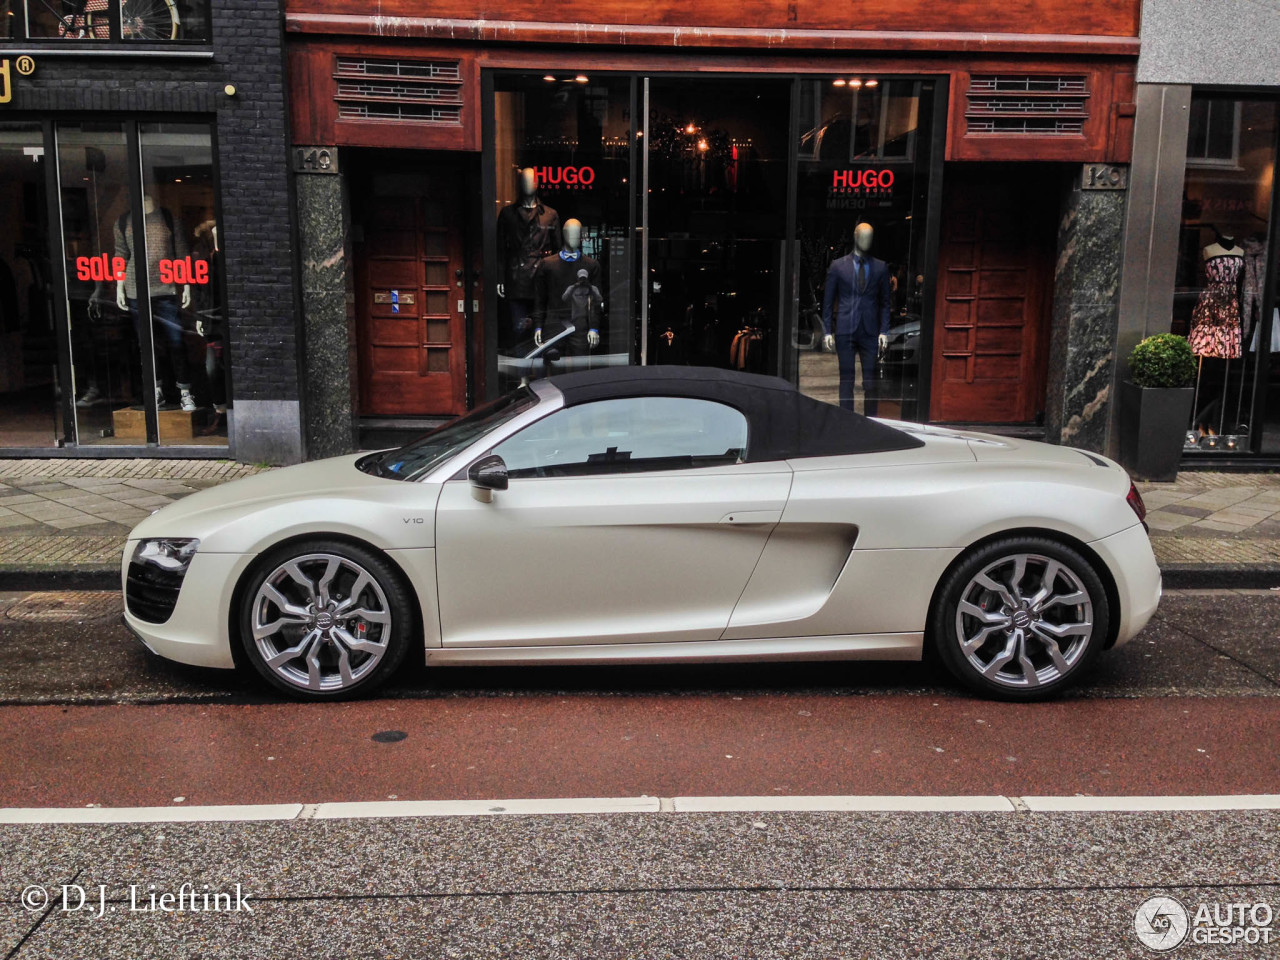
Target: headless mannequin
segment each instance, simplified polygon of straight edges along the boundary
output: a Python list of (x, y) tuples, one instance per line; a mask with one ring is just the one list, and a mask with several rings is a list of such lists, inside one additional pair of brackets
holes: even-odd
[[(581, 253), (582, 224), (576, 219), (571, 218), (563, 225), (563, 242), (561, 252), (546, 259), (551, 262), (546, 269), (540, 269), (542, 288), (540, 292), (536, 314), (534, 337), (536, 345), (541, 346), (543, 342), (543, 325), (549, 305), (554, 306), (557, 302), (566, 303), (579, 295), (587, 301), (587, 311), (591, 324), (586, 336), (588, 348), (599, 346), (600, 336), (596, 325), (601, 298), (598, 288), (592, 283), (592, 274), (598, 276), (599, 264)], [(546, 289), (546, 285), (554, 282), (555, 274), (552, 268), (556, 259), (577, 267), (574, 281), (563, 290)]]
[[(855, 229), (855, 250), (865, 257), (869, 257), (874, 235), (874, 229), (870, 224), (863, 222), (857, 225)], [(826, 352), (835, 352), (835, 339), (834, 334), (826, 334), (823, 339), (823, 347)], [(888, 334), (880, 334), (878, 338), (878, 345), (881, 352), (886, 348), (888, 341)]]
[[(127, 213), (118, 221), (115, 229), (117, 254), (123, 254), (130, 263), (125, 278), (117, 281), (116, 302), (118, 307), (132, 315), (140, 345), (143, 341), (137, 303), (139, 271), (145, 270), (149, 281), (153, 344), (167, 355), (179, 391), (181, 408), (185, 413), (196, 410), (181, 323), (177, 310), (191, 307), (192, 295), (190, 284), (184, 283), (181, 288), (162, 282), (159, 264), (168, 258), (181, 259), (188, 254), (187, 240), (180, 225), (146, 192), (142, 204), (144, 213), (141, 236), (134, 230)], [(157, 408), (166, 404), (163, 382), (157, 369), (155, 388)], [(134, 296), (130, 297), (128, 288), (134, 285)]]
[(1244, 256), (1244, 250), (1239, 245), (1234, 238), (1220, 235), (1214, 242), (1202, 249), (1203, 260), (1208, 260), (1220, 256)]
[[(126, 280), (117, 281), (116, 299), (117, 307), (123, 311), (128, 309), (126, 289)], [(148, 217), (157, 211), (156, 202), (150, 194), (145, 194), (143, 200), (144, 217)], [(184, 309), (189, 308), (191, 301), (191, 291), (189, 283), (182, 286), (181, 305)], [(164, 251), (147, 251), (149, 264), (163, 258)], [(155, 260), (151, 261), (152, 256)]]

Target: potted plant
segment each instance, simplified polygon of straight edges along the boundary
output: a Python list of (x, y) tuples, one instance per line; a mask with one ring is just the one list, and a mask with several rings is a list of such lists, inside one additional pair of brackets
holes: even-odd
[(1148, 337), (1135, 346), (1128, 359), (1129, 379), (1120, 383), (1120, 451), (1122, 462), (1136, 478), (1156, 481), (1173, 481), (1176, 477), (1194, 399), (1192, 387), (1196, 371), (1196, 360), (1185, 337), (1165, 333)]

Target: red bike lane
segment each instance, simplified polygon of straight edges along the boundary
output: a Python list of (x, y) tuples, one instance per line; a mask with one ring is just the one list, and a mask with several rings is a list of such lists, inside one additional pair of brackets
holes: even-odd
[(933, 795), (1196, 795), (1280, 793), (1280, 752), (1258, 746), (1280, 742), (1280, 698), (1085, 699), (1026, 705), (931, 696), (729, 695), (631, 696), (537, 695), (513, 697), (454, 697), (327, 704), (84, 706), (13, 706), (0, 709), (0, 807), (171, 805), (180, 796), (186, 804), (639, 796)]

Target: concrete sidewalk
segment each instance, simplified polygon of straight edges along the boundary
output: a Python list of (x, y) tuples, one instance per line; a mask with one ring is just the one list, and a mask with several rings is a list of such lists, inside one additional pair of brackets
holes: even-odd
[[(260, 472), (263, 468), (226, 461), (192, 460), (45, 460), (0, 460), (0, 588), (17, 589), (78, 585), (114, 586), (122, 546), (130, 528), (152, 511), (196, 491)], [(1197, 587), (1280, 586), (1280, 474), (1184, 472), (1174, 484), (1139, 484), (1149, 510), (1148, 519), (1154, 549), (1170, 586)]]

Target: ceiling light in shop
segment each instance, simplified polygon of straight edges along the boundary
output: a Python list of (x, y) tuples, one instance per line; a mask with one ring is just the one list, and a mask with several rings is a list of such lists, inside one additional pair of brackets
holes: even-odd
[(543, 76), (543, 80), (549, 82), (554, 82), (556, 79), (556, 77), (552, 75), (548, 74)]
[(580, 83), (587, 83), (590, 79), (585, 75), (580, 75), (575, 76), (575, 82)]
[(697, 146), (700, 151), (707, 151), (709, 148), (709, 143), (704, 139), (698, 142)]
[(859, 78), (855, 78), (850, 80), (848, 85), (852, 88), (859, 88), (863, 85), (863, 81)]
[(868, 88), (874, 88), (878, 86), (878, 80), (874, 79), (870, 79), (866, 81), (865, 86)]
[(843, 79), (838, 79), (833, 80), (833, 86), (838, 87), (842, 87), (846, 85), (847, 81)]

